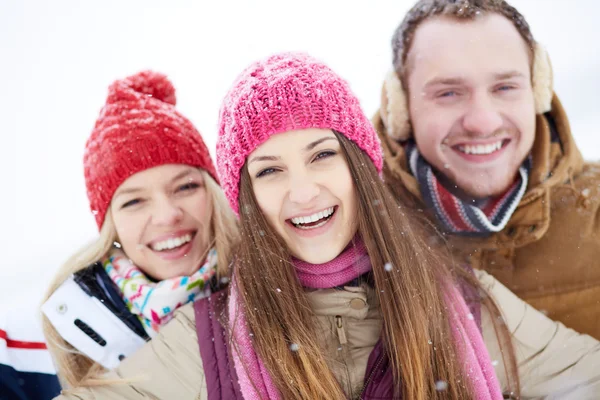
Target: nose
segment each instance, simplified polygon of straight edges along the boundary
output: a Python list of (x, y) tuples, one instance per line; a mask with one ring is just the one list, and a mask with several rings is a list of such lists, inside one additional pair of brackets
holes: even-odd
[(289, 199), (293, 202), (301, 205), (305, 205), (311, 203), (320, 193), (320, 189), (318, 184), (307, 174), (303, 174), (297, 176), (290, 180), (289, 195)]
[(176, 225), (180, 223), (183, 217), (183, 211), (180, 206), (175, 203), (170, 199), (163, 199), (158, 201), (157, 201), (154, 207), (152, 217), (152, 221), (155, 225), (164, 226), (171, 226)]
[(488, 96), (483, 95), (481, 96), (476, 96), (471, 103), (463, 119), (463, 128), (468, 132), (474, 135), (481, 136), (488, 136), (500, 129), (503, 123), (501, 115)]

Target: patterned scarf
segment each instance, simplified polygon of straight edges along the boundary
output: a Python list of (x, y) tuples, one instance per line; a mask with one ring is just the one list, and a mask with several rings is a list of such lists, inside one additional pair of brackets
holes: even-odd
[(475, 236), (487, 236), (492, 233), (501, 231), (506, 225), (526, 191), (532, 160), (529, 156), (519, 169), (519, 176), (513, 184), (503, 195), (472, 204), (450, 192), (442, 183), (431, 166), (420, 154), (415, 144), (412, 140), (405, 146), (410, 169), (413, 175), (418, 181), (421, 193), (427, 206), (434, 211), (437, 219), (446, 231), (456, 234)]
[[(446, 298), (450, 315), (453, 337), (459, 353), (461, 364), (465, 367), (466, 375), (470, 379), (476, 400), (502, 400), (501, 389), (480, 331), (461, 294), (455, 287), (451, 286), (447, 290)], [(279, 400), (281, 397), (266, 367), (253, 348), (252, 336), (241, 308), (237, 286), (234, 279), (232, 283), (229, 301), (229, 319), (232, 324), (233, 337), (238, 349), (233, 351), (234, 366), (238, 377), (242, 394), (245, 400), (255, 400), (264, 399)], [(313, 265), (309, 274), (308, 263), (293, 261), (297, 269), (300, 264), (303, 272), (298, 274), (302, 286), (318, 284), (320, 288), (331, 288), (341, 285), (343, 279), (353, 280), (372, 268), (369, 261), (365, 272), (364, 259), (369, 260), (364, 244), (360, 242), (350, 246), (335, 259), (325, 264)], [(315, 280), (316, 275), (324, 275), (329, 281), (329, 285), (324, 285), (324, 279)], [(345, 268), (339, 268), (342, 260), (349, 263)], [(355, 271), (351, 275), (346, 272)]]
[(151, 339), (156, 335), (160, 326), (169, 321), (173, 316), (173, 312), (178, 308), (187, 303), (210, 295), (210, 280), (216, 275), (217, 255), (215, 249), (210, 249), (206, 260), (199, 270), (190, 276), (183, 276), (167, 279), (157, 282), (152, 282), (138, 267), (133, 264), (121, 250), (115, 250), (103, 263), (106, 272), (119, 289), (122, 297), (131, 313), (138, 317)]

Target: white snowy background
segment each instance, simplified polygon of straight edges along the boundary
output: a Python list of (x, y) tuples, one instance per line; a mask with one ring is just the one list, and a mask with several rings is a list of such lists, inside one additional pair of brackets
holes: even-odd
[[(304, 50), (322, 59), (349, 81), (369, 116), (377, 109), (382, 79), (391, 64), (390, 37), (413, 1), (401, 0), (352, 1), (348, 0), (259, 1), (107, 0), (98, 1), (60, 0), (51, 1), (0, 0), (0, 235), (0, 308), (14, 306), (17, 301), (37, 302), (55, 271), (71, 254), (98, 234), (85, 193), (82, 163), (84, 145), (106, 96), (107, 87), (114, 80), (148, 68), (167, 73), (177, 89), (178, 107), (201, 131), (214, 157), (218, 111), (221, 99), (236, 76), (250, 62), (278, 51)], [(600, 158), (598, 95), (600, 88), (599, 16), (600, 2), (593, 0), (515, 0), (511, 3), (525, 15), (537, 39), (545, 45), (551, 56), (555, 75), (555, 88), (567, 110), (578, 145), (588, 159)]]

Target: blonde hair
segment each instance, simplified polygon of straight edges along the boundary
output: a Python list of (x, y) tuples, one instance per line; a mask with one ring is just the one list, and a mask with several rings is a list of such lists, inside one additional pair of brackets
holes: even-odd
[[(102, 379), (99, 376), (105, 371), (103, 367), (76, 349), (63, 339), (46, 317), (42, 315), (43, 329), (48, 348), (54, 360), (63, 387), (97, 386), (116, 382)], [(238, 238), (238, 229), (236, 217), (231, 210), (221, 188), (213, 178), (204, 170), (201, 171), (209, 198), (210, 215), (209, 234), (212, 239), (211, 246), (216, 248), (218, 256), (217, 279), (229, 275), (229, 263), (231, 259), (233, 246)], [(109, 208), (100, 232), (99, 237), (69, 258), (59, 270), (45, 295), (44, 302), (73, 274), (106, 257), (113, 247), (114, 243), (117, 239), (116, 231)]]

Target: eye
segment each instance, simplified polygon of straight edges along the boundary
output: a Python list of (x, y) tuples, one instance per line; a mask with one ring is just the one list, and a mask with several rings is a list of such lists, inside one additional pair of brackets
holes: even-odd
[(196, 189), (200, 187), (200, 184), (199, 184), (195, 182), (189, 182), (187, 183), (182, 185), (177, 188), (177, 191), (188, 191)]
[(278, 171), (277, 169), (273, 168), (267, 168), (260, 171), (256, 174), (256, 178), (260, 178), (274, 173)]
[(327, 151), (322, 151), (317, 154), (314, 159), (314, 161), (316, 161), (320, 159), (327, 158), (333, 156), (337, 154), (335, 151), (329, 150), (325, 150)]
[(141, 203), (142, 200), (137, 198), (128, 201), (121, 206), (121, 209), (128, 208), (126, 207), (131, 207), (137, 204)]
[(511, 85), (502, 85), (498, 87), (497, 86), (496, 91), (508, 91), (514, 89), (515, 89), (515, 87)]
[(449, 90), (451, 91), (445, 91), (438, 95), (438, 97), (445, 98), (454, 97), (457, 93), (455, 91)]

